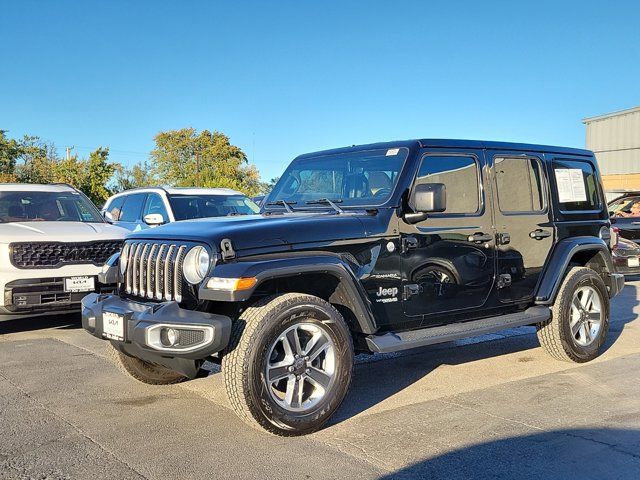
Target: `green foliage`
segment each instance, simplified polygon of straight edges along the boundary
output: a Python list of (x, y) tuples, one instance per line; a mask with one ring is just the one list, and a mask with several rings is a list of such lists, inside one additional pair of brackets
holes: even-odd
[(20, 154), (20, 145), (16, 140), (7, 138), (5, 130), (0, 130), (0, 182), (6, 182), (15, 180), (15, 168), (17, 160)]
[(244, 152), (238, 147), (231, 144), (228, 136), (216, 131), (212, 132), (205, 130), (198, 132), (193, 128), (181, 129), (158, 133), (155, 137), (156, 146), (152, 151), (150, 156), (154, 170), (159, 179), (164, 183), (175, 186), (224, 187), (239, 190), (248, 195), (254, 195), (260, 192), (261, 188), (259, 173), (255, 166), (247, 164), (247, 158)]
[(18, 153), (14, 176), (16, 181), (24, 183), (67, 183), (82, 191), (95, 203), (100, 205), (110, 196), (111, 192), (107, 186), (115, 171), (115, 164), (108, 161), (109, 149), (101, 147), (90, 153), (88, 158), (83, 160), (74, 155), (64, 159), (59, 158), (54, 145), (43, 141), (36, 136), (26, 136), (18, 142)]
[(81, 175), (78, 181), (78, 188), (84, 192), (96, 205), (102, 205), (104, 202), (112, 193), (106, 186), (116, 170), (116, 165), (108, 161), (109, 152), (108, 148), (99, 147), (96, 151), (91, 152), (88, 159), (81, 163)]
[(15, 170), (16, 181), (24, 183), (51, 183), (55, 181), (55, 170), (59, 159), (54, 145), (50, 143), (43, 141), (37, 136), (24, 136), (19, 142), (19, 155)]
[(116, 171), (114, 179), (114, 191), (119, 192), (134, 188), (153, 186), (160, 184), (148, 162), (144, 160), (144, 162), (137, 163), (130, 168), (124, 166), (120, 164), (116, 164)]
[(60, 158), (54, 145), (35, 136), (24, 136), (20, 141), (6, 137), (6, 131), (0, 130), (0, 182), (43, 183), (68, 183), (83, 192), (99, 206), (115, 191), (154, 185), (221, 187), (236, 189), (250, 196), (269, 192), (278, 179), (272, 179), (269, 183), (261, 182), (257, 167), (248, 164), (246, 154), (238, 147), (231, 144), (229, 138), (220, 132), (204, 130), (199, 132), (192, 128), (176, 130), (158, 133), (155, 138), (156, 146), (150, 154), (150, 162), (141, 162), (129, 168), (109, 160), (109, 149), (101, 147), (90, 153), (86, 160), (73, 155), (68, 158)]

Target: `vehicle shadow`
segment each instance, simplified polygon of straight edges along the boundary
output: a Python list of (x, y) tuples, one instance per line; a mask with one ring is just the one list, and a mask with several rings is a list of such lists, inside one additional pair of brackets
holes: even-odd
[[(451, 343), (425, 347), (396, 354), (359, 355), (355, 366), (353, 382), (346, 398), (341, 407), (332, 418), (330, 425), (340, 423), (369, 409), (398, 393), (420, 380), (442, 365), (457, 365), (518, 352), (522, 352), (540, 347), (535, 331), (535, 327), (525, 326), (498, 333)], [(635, 320), (638, 315), (632, 310), (637, 303), (637, 285), (628, 284), (620, 295), (613, 299), (611, 307), (611, 324), (604, 351), (608, 350), (619, 338), (627, 323)], [(517, 360), (525, 362), (530, 360), (526, 355)]]
[[(539, 346), (533, 327), (522, 327), (521, 331), (511, 337), (486, 336), (468, 340), (479, 340), (478, 342), (456, 346), (455, 342), (416, 349), (396, 354), (375, 355), (371, 356), (359, 355), (356, 364), (352, 384), (348, 394), (341, 407), (331, 419), (330, 424), (340, 423), (380, 403), (405, 389), (421, 379), (442, 365), (457, 365), (517, 352), (522, 352)], [(487, 337), (500, 339), (499, 341), (483, 340)]]
[(452, 480), (459, 479), (531, 479), (560, 480), (579, 479), (583, 480), (622, 479), (638, 479), (640, 474), (640, 430), (629, 429), (587, 428), (553, 430), (530, 435), (506, 438), (470, 446), (424, 460), (382, 477), (386, 480), (423, 478)]
[(11, 320), (0, 321), (0, 335), (49, 329), (53, 328), (60, 329), (77, 329), (82, 327), (81, 322), (81, 317), (79, 313), (69, 313), (69, 314), (28, 317)]
[[(634, 307), (638, 306), (638, 288), (635, 284), (627, 283), (620, 294), (612, 299), (611, 304), (611, 318), (609, 331), (603, 351), (606, 351), (615, 343), (622, 333), (626, 325), (634, 320), (638, 317), (638, 313), (634, 312)], [(626, 278), (626, 282), (630, 282), (637, 281), (640, 277)]]

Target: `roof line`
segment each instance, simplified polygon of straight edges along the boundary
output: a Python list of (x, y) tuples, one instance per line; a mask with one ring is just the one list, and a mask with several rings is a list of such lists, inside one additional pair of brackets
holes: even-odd
[(612, 117), (634, 113), (640, 110), (640, 106), (636, 106), (631, 108), (612, 112), (595, 116), (583, 118), (581, 123), (588, 123), (601, 120)]

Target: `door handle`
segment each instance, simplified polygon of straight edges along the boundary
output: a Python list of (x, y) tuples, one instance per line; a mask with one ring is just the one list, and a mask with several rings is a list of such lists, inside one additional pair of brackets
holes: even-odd
[(551, 232), (545, 230), (539, 229), (533, 230), (535, 231), (530, 232), (529, 236), (534, 239), (539, 240), (546, 238), (551, 236)]
[(476, 243), (480, 243), (489, 242), (493, 240), (493, 235), (487, 234), (480, 232), (481, 233), (476, 233), (468, 236), (468, 241), (471, 242)]

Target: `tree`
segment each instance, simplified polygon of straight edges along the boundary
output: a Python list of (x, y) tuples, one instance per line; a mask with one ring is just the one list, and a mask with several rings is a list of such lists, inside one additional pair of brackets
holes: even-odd
[(51, 183), (55, 181), (56, 171), (56, 166), (59, 160), (55, 146), (52, 143), (43, 141), (38, 136), (29, 136), (25, 135), (19, 142), (19, 153), (18, 160), (15, 171), (17, 181), (24, 183)]
[(116, 169), (116, 165), (108, 161), (109, 152), (108, 148), (100, 147), (91, 153), (86, 161), (81, 162), (81, 171), (78, 178), (77, 188), (81, 190), (97, 205), (102, 205), (112, 192), (106, 187), (113, 175)]
[(261, 185), (261, 189), (260, 193), (266, 195), (270, 193), (273, 189), (279, 180), (281, 176), (278, 176), (273, 178), (268, 182), (261, 182), (260, 187)]
[(216, 131), (212, 132), (205, 130), (198, 132), (193, 128), (182, 129), (158, 133), (154, 138), (156, 146), (152, 151), (150, 156), (154, 170), (161, 182), (176, 186), (224, 187), (240, 190), (248, 195), (254, 195), (260, 192), (260, 182), (259, 173), (256, 167), (252, 165), (247, 165), (247, 158), (244, 152), (238, 147), (231, 144), (228, 136)]
[(120, 164), (116, 164), (116, 171), (114, 179), (114, 190), (118, 192), (134, 188), (151, 186), (159, 184), (150, 165), (147, 161), (134, 164), (130, 169)]
[(6, 135), (6, 130), (0, 130), (0, 182), (9, 182), (15, 180), (15, 168), (17, 160), (20, 154), (20, 145), (15, 139), (9, 139)]

